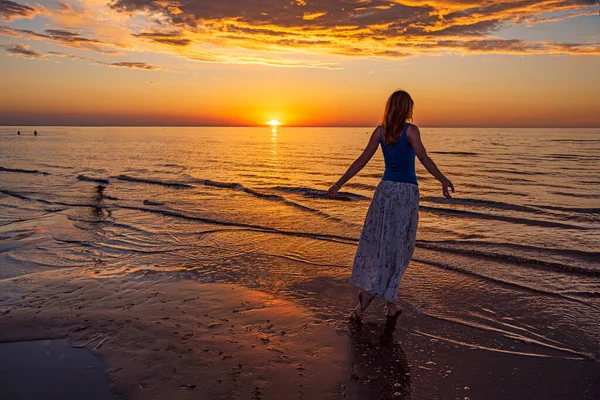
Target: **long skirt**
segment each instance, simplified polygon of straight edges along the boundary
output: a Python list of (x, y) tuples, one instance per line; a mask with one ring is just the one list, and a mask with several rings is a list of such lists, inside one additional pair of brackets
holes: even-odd
[(395, 304), (401, 278), (411, 259), (414, 251), (418, 221), (419, 203), (419, 193), (418, 186), (410, 183), (387, 181), (381, 181), (378, 185), (367, 213), (353, 264), (351, 283), (363, 289), (374, 296), (384, 299)]

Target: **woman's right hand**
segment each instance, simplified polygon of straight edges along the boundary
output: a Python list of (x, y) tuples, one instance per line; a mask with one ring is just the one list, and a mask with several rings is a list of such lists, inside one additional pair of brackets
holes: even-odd
[(448, 199), (451, 199), (452, 197), (450, 194), (449, 190), (450, 188), (454, 194), (454, 187), (452, 183), (449, 179), (445, 178), (441, 181), (442, 185), (442, 192), (444, 197)]
[(339, 188), (334, 185), (332, 185), (328, 190), (327, 194), (330, 199), (334, 199), (336, 196), (339, 190)]

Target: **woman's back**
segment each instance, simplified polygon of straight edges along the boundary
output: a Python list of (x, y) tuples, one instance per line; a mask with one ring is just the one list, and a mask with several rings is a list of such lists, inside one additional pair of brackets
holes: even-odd
[(384, 127), (380, 126), (380, 141), (385, 163), (385, 172), (381, 180), (399, 182), (404, 182), (418, 184), (415, 169), (415, 152), (407, 136), (407, 131), (410, 125), (406, 123), (396, 144), (393, 145), (385, 143)]

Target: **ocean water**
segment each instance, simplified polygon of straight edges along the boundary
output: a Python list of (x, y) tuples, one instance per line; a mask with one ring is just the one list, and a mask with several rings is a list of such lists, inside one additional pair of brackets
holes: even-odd
[[(347, 280), (362, 224), (373, 192), (383, 172), (383, 160), (379, 151), (366, 168), (343, 188), (337, 200), (327, 200), (326, 191), (366, 146), (370, 128), (202, 128), (38, 127), (39, 137), (21, 127), (22, 136), (16, 136), (17, 127), (0, 127), (0, 280), (60, 268), (78, 268), (99, 276), (156, 273), (188, 276), (203, 281), (235, 282), (298, 299), (323, 315), (338, 319), (345, 306), (328, 292), (328, 283)], [(440, 185), (418, 164), (421, 205), (417, 249), (400, 288), (400, 301), (424, 317), (443, 321), (444, 330), (417, 333), (473, 347), (509, 353), (598, 360), (600, 349), (600, 129), (422, 129), (423, 140), (432, 158), (456, 186), (453, 200), (442, 199)]]

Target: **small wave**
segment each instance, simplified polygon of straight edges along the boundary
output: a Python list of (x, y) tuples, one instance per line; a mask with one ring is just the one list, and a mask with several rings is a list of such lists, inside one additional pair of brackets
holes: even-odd
[(420, 210), (437, 214), (459, 217), (494, 220), (518, 224), (530, 226), (535, 226), (553, 228), (565, 228), (570, 229), (585, 230), (586, 228), (581, 226), (570, 224), (550, 221), (542, 220), (521, 218), (490, 214), (475, 212), (474, 211), (458, 210), (446, 208), (441, 208), (426, 206), (420, 206)]
[(45, 200), (32, 198), (21, 193), (3, 189), (0, 189), (0, 193), (23, 200), (32, 201), (37, 201), (46, 204), (59, 204), (53, 202), (47, 201)]
[(271, 180), (275, 180), (290, 181), (290, 178), (273, 175), (257, 174), (239, 174), (239, 176), (251, 178), (258, 178)]
[(163, 181), (141, 178), (133, 177), (126, 175), (120, 175), (113, 178), (120, 180), (132, 182), (163, 186), (177, 188), (193, 188), (193, 186), (188, 184), (181, 183), (175, 182)]
[(551, 142), (572, 142), (593, 143), (600, 143), (600, 140), (594, 139), (552, 139)]
[(446, 199), (442, 197), (427, 196), (422, 198), (421, 201), (426, 201), (445, 204), (455, 204), (470, 205), (515, 211), (534, 213), (540, 213), (541, 210), (538, 208), (528, 206), (524, 206), (508, 203), (495, 201), (463, 198)]
[(50, 175), (50, 173), (42, 171), (36, 170), (31, 170), (15, 168), (11, 168), (1, 167), (0, 165), (0, 172), (7, 172), (20, 173), (37, 174), (46, 175)]
[(161, 167), (176, 168), (182, 168), (184, 167), (178, 164), (168, 163), (164, 163), (166, 164), (158, 164), (157, 166)]
[(157, 202), (149, 200), (144, 200), (143, 203), (144, 205), (155, 206), (162, 206), (166, 203), (161, 202)]
[(186, 220), (195, 221), (216, 225), (238, 227), (268, 233), (281, 234), (279, 235), (311, 238), (316, 240), (320, 240), (345, 243), (356, 243), (358, 239), (339, 235), (321, 234), (315, 233), (288, 231), (281, 230), (265, 226), (227, 221), (190, 215), (182, 212), (162, 209), (140, 207), (123, 205), (119, 205), (119, 208), (152, 213)]
[(110, 182), (108, 179), (98, 178), (89, 177), (85, 175), (81, 174), (77, 176), (77, 180), (92, 182), (98, 183), (106, 185), (110, 184)]
[[(298, 194), (309, 198), (324, 199), (328, 199), (327, 192), (328, 191), (316, 189), (303, 187), (295, 187), (277, 186), (272, 188), (274, 190)], [(359, 200), (370, 200), (369, 197), (349, 192), (338, 192), (338, 195), (336, 196), (336, 200), (348, 201)]]
[(562, 298), (590, 307), (595, 307), (580, 299), (568, 296), (558, 292), (537, 288), (521, 283), (485, 275), (485, 274), (470, 270), (466, 268), (435, 261), (421, 259), (415, 256), (412, 260), (423, 264), (438, 268), (455, 272), (472, 277), (492, 282), (497, 284), (509, 286), (521, 289), (522, 290), (554, 297)]
[(584, 214), (600, 214), (600, 208), (583, 208), (571, 207), (553, 206), (549, 206), (546, 205), (542, 206), (538, 206), (541, 208), (558, 211), (577, 213)]
[[(538, 172), (527, 170), (521, 169), (517, 170), (505, 169), (485, 169), (484, 172), (496, 173), (503, 174), (508, 174), (529, 175), (544, 175), (547, 173)], [(474, 175), (477, 176), (486, 177), (486, 175), (476, 175), (478, 174)]]
[(570, 197), (583, 198), (590, 198), (597, 199), (599, 196), (596, 194), (590, 194), (574, 193), (568, 192), (555, 191), (551, 192), (553, 194)]
[(430, 151), (431, 154), (450, 155), (454, 155), (473, 156), (478, 156), (478, 154), (473, 152), (462, 152), (458, 151), (454, 152), (450, 151)]
[(598, 160), (599, 158), (600, 157), (594, 155), (574, 154), (550, 154), (546, 156), (545, 157), (545, 158), (552, 159), (558, 159), (577, 160)]
[(67, 166), (57, 165), (45, 163), (41, 163), (37, 164), (39, 165), (51, 168), (60, 169), (70, 170), (74, 168), (73, 167)]
[(284, 197), (279, 195), (263, 193), (246, 187), (239, 183), (233, 182), (221, 182), (209, 180), (197, 180), (196, 182), (208, 186), (237, 190), (249, 194), (256, 197), (269, 200), (278, 201), (301, 210), (313, 213), (335, 221), (340, 221), (340, 219), (332, 217), (321, 211), (299, 204), (289, 200)]
[(362, 190), (373, 191), (377, 188), (375, 187), (377, 186), (373, 185), (358, 183), (347, 183), (345, 186), (349, 188), (360, 189)]
[(361, 176), (365, 177), (381, 179), (383, 175), (383, 173), (371, 173), (369, 174), (361, 174)]
[[(443, 252), (447, 252), (491, 260), (501, 260), (505, 262), (517, 265), (524, 268), (533, 268), (568, 273), (572, 273), (591, 276), (600, 276), (600, 269), (596, 269), (584, 267), (579, 264), (570, 264), (553, 260), (548, 257), (553, 254), (558, 254), (565, 256), (569, 255), (576, 260), (584, 264), (595, 256), (600, 258), (600, 253), (589, 253), (578, 251), (574, 251), (563, 249), (546, 249), (537, 247), (506, 244), (494, 244), (492, 248), (487, 242), (458, 243), (449, 241), (439, 242), (418, 240), (417, 247), (424, 249)], [(536, 254), (540, 254), (541, 258), (534, 258), (530, 255)], [(519, 251), (526, 255), (519, 255)], [(543, 255), (547, 256), (542, 260)]]

